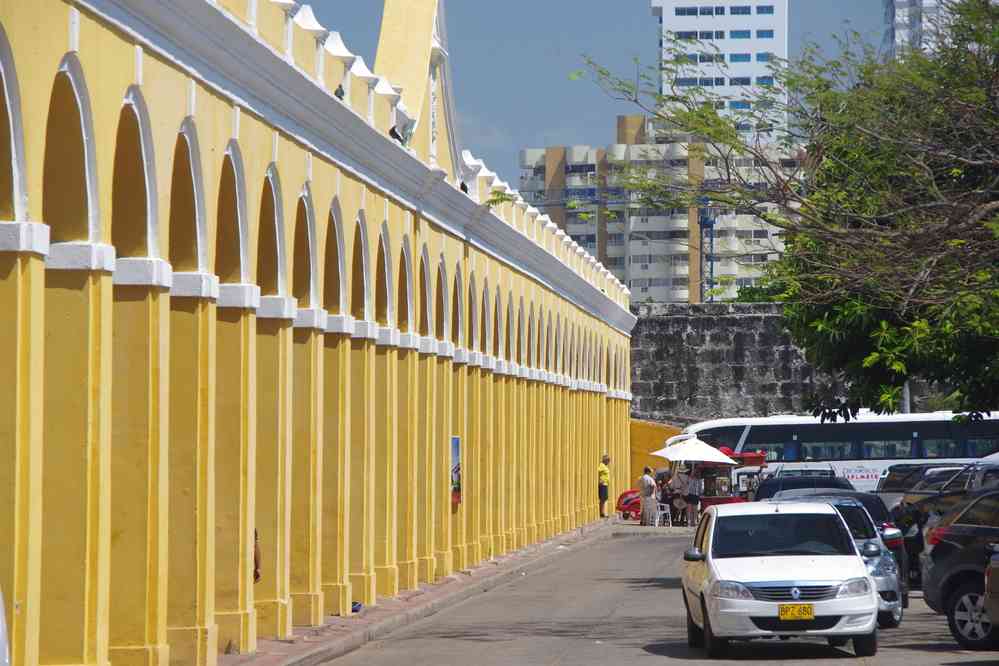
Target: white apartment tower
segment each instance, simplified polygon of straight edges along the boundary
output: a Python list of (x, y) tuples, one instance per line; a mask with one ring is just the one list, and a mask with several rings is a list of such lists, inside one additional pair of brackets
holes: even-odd
[(886, 22), (889, 32), (886, 38), (896, 52), (909, 48), (913, 49), (932, 48), (932, 28), (940, 16), (940, 5), (939, 0), (885, 0)]
[(690, 39), (713, 45), (717, 50), (700, 53), (694, 44), (688, 56), (690, 64), (682, 68), (675, 82), (663, 81), (667, 85), (674, 82), (678, 87), (699, 86), (712, 89), (727, 100), (731, 109), (746, 108), (745, 95), (752, 87), (772, 82), (770, 64), (774, 58), (788, 59), (789, 0), (716, 0), (712, 2), (689, 0), (651, 0), (652, 12), (660, 21), (662, 43), (670, 43), (675, 39)]

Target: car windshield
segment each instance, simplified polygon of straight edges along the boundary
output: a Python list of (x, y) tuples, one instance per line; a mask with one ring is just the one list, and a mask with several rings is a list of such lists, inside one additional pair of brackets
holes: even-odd
[(854, 539), (873, 539), (877, 535), (873, 524), (864, 509), (860, 506), (836, 504), (835, 507), (845, 521)]
[(912, 492), (934, 492), (938, 491), (951, 479), (956, 476), (959, 472), (953, 469), (944, 469), (938, 470), (932, 469), (927, 471), (923, 479), (912, 488)]
[(829, 478), (834, 476), (834, 472), (831, 470), (817, 469), (791, 469), (787, 470), (781, 470), (778, 477), (787, 478), (799, 478), (806, 477), (810, 478), (814, 477), (823, 478)]
[(831, 488), (847, 490), (854, 490), (853, 486), (847, 479), (840, 477), (798, 477), (796, 478), (772, 478), (761, 483), (756, 494), (756, 500), (768, 499), (781, 490), (789, 490), (805, 488)]
[(828, 513), (770, 513), (763, 515), (724, 516), (717, 519), (713, 535), (712, 556), (717, 559), (747, 557), (809, 555), (852, 555), (856, 553), (852, 540), (837, 515)]

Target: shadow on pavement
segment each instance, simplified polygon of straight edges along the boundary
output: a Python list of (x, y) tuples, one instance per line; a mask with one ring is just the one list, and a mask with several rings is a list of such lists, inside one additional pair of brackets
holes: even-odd
[[(724, 658), (728, 660), (777, 661), (797, 661), (809, 659), (853, 659), (854, 655), (843, 650), (816, 643), (799, 643), (792, 641), (755, 641), (751, 642), (732, 642)], [(681, 641), (662, 641), (648, 644), (643, 648), (645, 652), (675, 660), (692, 661), (706, 658), (703, 650), (688, 647), (685, 639)]]
[(434, 627), (422, 627), (408, 635), (401, 636), (395, 640), (452, 640), (482, 642), (500, 642), (533, 638), (582, 639), (599, 641), (612, 644), (639, 646), (650, 636), (663, 634), (664, 625), (671, 623), (678, 626), (666, 627), (668, 632), (677, 636), (682, 627), (682, 619), (627, 616), (608, 621), (606, 617), (554, 619), (541, 621), (505, 622), (499, 624), (488, 622), (461, 624), (449, 623)]
[(681, 578), (677, 577), (654, 577), (650, 578), (632, 577), (615, 577), (613, 578), (601, 578), (595, 579), (601, 582), (609, 582), (627, 586), (629, 590), (637, 591), (661, 589), (664, 590), (677, 590), (681, 589)]

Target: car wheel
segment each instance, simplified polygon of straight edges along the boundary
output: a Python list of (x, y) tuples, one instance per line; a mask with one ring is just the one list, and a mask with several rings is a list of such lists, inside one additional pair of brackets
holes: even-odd
[(984, 608), (983, 582), (976, 582), (963, 583), (949, 598), (945, 607), (951, 633), (956, 641), (964, 648), (974, 650), (985, 650), (999, 646), (999, 627), (993, 626)]
[(861, 636), (855, 636), (853, 639), (854, 651), (857, 657), (871, 657), (876, 655), (878, 650), (877, 629), (869, 634)]
[(689, 647), (694, 648), (700, 648), (704, 646), (704, 633), (702, 629), (696, 625), (688, 608), (686, 609), (687, 627), (687, 642)]
[(724, 656), (728, 646), (728, 641), (714, 636), (713, 632), (711, 628), (710, 620), (706, 606), (702, 599), (703, 627), (703, 641), (705, 649), (709, 658), (720, 658)]
[(896, 628), (900, 625), (903, 618), (904, 612), (901, 603), (898, 608), (892, 611), (886, 612), (880, 612), (878, 615), (878, 627), (884, 629), (891, 629)]
[(838, 648), (846, 646), (850, 639), (841, 637), (828, 637), (827, 641), (830, 647)]

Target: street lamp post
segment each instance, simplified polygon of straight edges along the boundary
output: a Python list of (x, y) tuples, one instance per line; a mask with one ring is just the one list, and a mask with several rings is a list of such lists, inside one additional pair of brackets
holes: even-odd
[(714, 228), (716, 220), (709, 205), (710, 201), (707, 197), (701, 197), (699, 201), (700, 205), (698, 219), (700, 230), (701, 256), (700, 268), (700, 287), (701, 301), (705, 301), (704, 274), (704, 267), (705, 259), (703, 250), (705, 230), (709, 233), (709, 251), (707, 257), (709, 265), (708, 302), (714, 302), (715, 264), (715, 232)]

